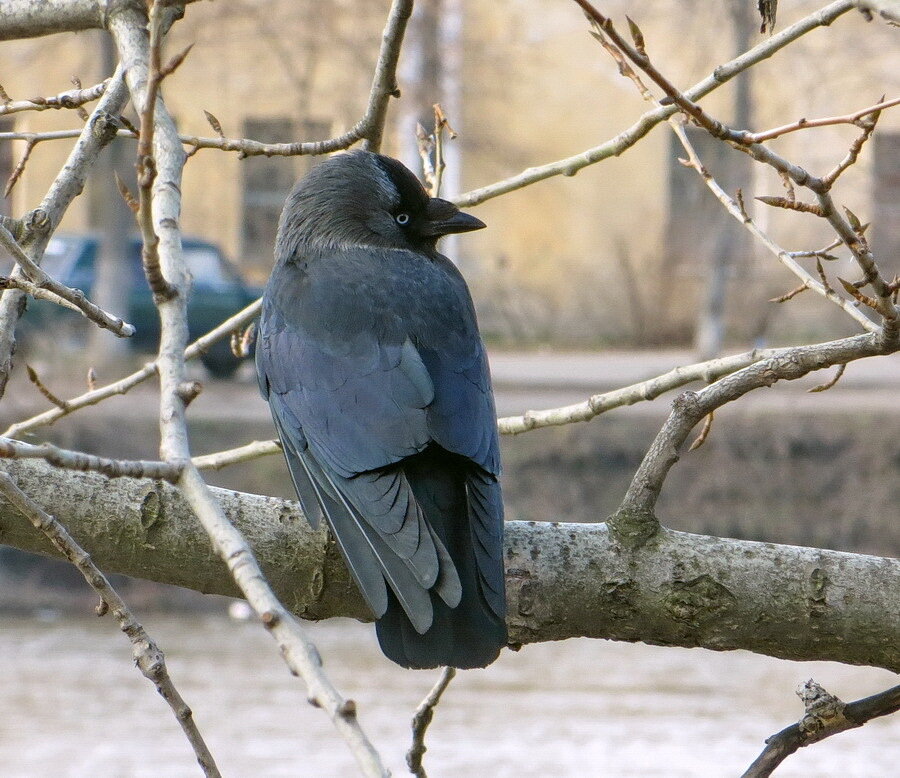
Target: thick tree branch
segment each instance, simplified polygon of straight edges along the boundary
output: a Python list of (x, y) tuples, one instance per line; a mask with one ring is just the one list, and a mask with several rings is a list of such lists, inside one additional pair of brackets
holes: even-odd
[[(900, 670), (900, 614), (896, 607), (896, 593), (900, 588), (900, 560), (783, 545), (726, 539), (662, 530), (641, 547), (627, 546), (604, 524), (508, 522), (506, 551), (510, 635), (515, 644), (582, 636), (719, 650), (742, 649), (793, 660), (828, 660)], [(154, 480), (107, 479), (100, 475), (55, 469), (43, 462), (8, 460), (0, 464), (39, 505), (52, 506), (58, 517), (103, 569), (204, 591), (240, 597), (240, 592), (184, 497), (173, 487)], [(250, 542), (273, 588), (295, 615), (315, 619), (339, 616), (371, 618), (327, 532), (310, 529), (295, 503), (262, 496), (212, 489), (227, 514)], [(55, 556), (53, 548), (7, 504), (0, 501), (0, 543)]]
[[(128, 7), (145, 8), (144, 0), (42, 0), (38, 4), (31, 0), (3, 0), (2, 16), (0, 20), (0, 41), (24, 39), (65, 32), (74, 32), (107, 27), (110, 17), (119, 11)], [(172, 19), (179, 18), (183, 15), (184, 7), (196, 0), (181, 0), (167, 4)]]

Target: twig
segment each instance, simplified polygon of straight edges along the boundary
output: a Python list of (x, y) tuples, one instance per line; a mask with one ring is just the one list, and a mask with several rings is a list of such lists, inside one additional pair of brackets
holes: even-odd
[(841, 124), (857, 124), (862, 118), (900, 104), (900, 97), (880, 102), (868, 108), (849, 114), (810, 120), (802, 118), (798, 121), (762, 132), (750, 133), (746, 136), (749, 142), (756, 143), (764, 142), (798, 130)]
[(136, 213), (142, 239), (142, 263), (146, 279), (157, 303), (172, 299), (177, 293), (177, 287), (167, 281), (160, 266), (159, 251), (159, 239), (154, 228), (151, 208), (153, 187), (156, 177), (156, 162), (153, 155), (153, 144), (155, 124), (155, 114), (160, 86), (164, 76), (161, 69), (160, 54), (162, 31), (162, 8), (157, 0), (153, 0), (149, 5), (149, 73), (139, 112), (139, 133), (137, 155), (138, 209)]
[(26, 140), (26, 146), (21, 158), (11, 173), (5, 185), (3, 194), (4, 198), (8, 198), (17, 182), (23, 173), (26, 165), (30, 158), (32, 151), (39, 141), (30, 138)]
[[(184, 466), (177, 485), (207, 533), (217, 553), (227, 565), (233, 579), (278, 644), (288, 667), (305, 681), (311, 702), (326, 711), (367, 777), (388, 775), (379, 755), (357, 721), (355, 704), (340, 695), (323, 671), (317, 651), (300, 626), (274, 594), (245, 539), (233, 525), (191, 461), (184, 405), (180, 392), (184, 379), (187, 320), (186, 292), (190, 283), (182, 250), (179, 225), (181, 181), (185, 155), (164, 101), (155, 102), (152, 151), (155, 179), (152, 189), (152, 226), (157, 237), (160, 266), (176, 294), (155, 299), (162, 327), (157, 363), (160, 377), (160, 454), (168, 462)], [(122, 61), (130, 62), (127, 79), (138, 115), (144, 115), (154, 94), (147, 86), (159, 77), (159, 57), (142, 33), (148, 19), (137, 6), (122, 6), (108, 23)], [(150, 10), (151, 44), (159, 45), (159, 38), (154, 36), (154, 15), (160, 12), (159, 0), (154, 0)]]
[(840, 364), (837, 369), (833, 377), (825, 383), (821, 384), (807, 390), (810, 393), (816, 393), (826, 391), (834, 386), (840, 379), (843, 375), (846, 369), (846, 364)]
[(109, 78), (91, 87), (70, 90), (51, 97), (38, 97), (28, 100), (10, 101), (0, 106), (0, 116), (2, 116), (24, 111), (43, 111), (53, 109), (75, 109), (102, 96), (109, 83)]
[[(119, 380), (98, 388), (89, 387), (89, 391), (64, 401), (67, 410), (51, 409), (12, 425), (3, 433), (3, 437), (17, 437), (24, 433), (52, 423), (62, 417), (82, 408), (94, 405), (113, 396), (125, 394), (132, 389), (157, 374), (158, 368), (157, 360), (145, 364), (142, 368)], [(211, 346), (237, 329), (245, 325), (258, 315), (261, 305), (261, 300), (256, 300), (244, 309), (193, 342), (185, 351), (185, 359), (189, 360), (203, 355)]]
[(714, 417), (714, 412), (710, 412), (705, 418), (703, 426), (701, 430), (695, 439), (691, 444), (688, 449), (689, 452), (693, 452), (705, 443), (711, 430)]
[(61, 410), (66, 408), (65, 402), (52, 393), (41, 380), (37, 373), (31, 366), (26, 364), (26, 371), (29, 379), (46, 399)]
[(145, 477), (165, 480), (174, 483), (178, 480), (182, 469), (178, 466), (167, 462), (155, 461), (114, 459), (92, 455), (84, 452), (62, 449), (50, 443), (35, 445), (0, 436), (0, 458), (33, 459), (42, 459), (55, 466), (66, 469), (85, 472), (98, 472), (110, 478), (128, 477), (133, 478)]
[[(630, 127), (612, 139), (578, 154), (537, 167), (531, 167), (512, 177), (472, 190), (454, 198), (453, 202), (461, 206), (475, 205), (501, 195), (558, 175), (572, 176), (585, 167), (622, 153), (634, 145), (657, 125), (675, 113), (677, 109), (673, 106), (663, 106), (646, 112)], [(855, 8), (855, 0), (837, 0), (783, 30), (732, 60), (719, 66), (708, 76), (684, 92), (689, 99), (697, 100), (707, 95), (742, 72), (768, 58), (800, 37), (821, 26), (828, 26), (841, 16)]]
[(800, 721), (767, 738), (764, 750), (743, 774), (741, 778), (768, 778), (785, 759), (799, 749), (841, 732), (860, 727), (872, 719), (900, 711), (900, 685), (874, 695), (846, 704), (826, 691), (811, 679), (797, 691), (804, 703), (805, 713)]
[[(88, 300), (82, 291), (65, 286), (49, 276), (25, 252), (5, 226), (0, 225), (0, 245), (10, 253), (31, 282), (36, 287), (50, 292), (52, 296), (40, 295), (46, 299), (53, 300), (53, 296), (65, 301), (67, 307), (76, 309), (100, 327), (111, 331), (119, 337), (129, 337), (134, 334), (135, 328), (121, 319), (106, 312)], [(14, 276), (9, 279), (4, 279), (6, 286), (24, 287)]]
[(362, 120), (361, 135), (365, 149), (375, 152), (380, 150), (390, 97), (399, 97), (399, 90), (396, 79), (396, 72), (405, 30), (413, 9), (413, 0), (393, 0), (382, 37), (382, 43), (375, 69), (365, 116)]
[(809, 284), (805, 281), (785, 294), (784, 294), (774, 298), (770, 298), (769, 302), (783, 303), (792, 299), (809, 288)]
[[(40, 219), (34, 219), (23, 242), (23, 247), (28, 255), (36, 264), (40, 264), (44, 249), (52, 231), (61, 220), (68, 206), (82, 189), (90, 169), (98, 153), (114, 137), (115, 123), (111, 118), (120, 114), (128, 100), (128, 92), (124, 84), (123, 68), (118, 68), (69, 155), (66, 163), (54, 180), (34, 216), (40, 215)], [(15, 328), (24, 307), (23, 293), (18, 290), (6, 290), (0, 301), (0, 397), (4, 393), (12, 366), (12, 356), (15, 344)], [(14, 277), (21, 277), (21, 269), (14, 271)]]
[(659, 376), (612, 391), (594, 395), (587, 400), (573, 405), (544, 410), (530, 410), (520, 416), (499, 418), (498, 423), (501, 434), (517, 434), (539, 428), (588, 421), (612, 409), (654, 399), (664, 393), (699, 380), (709, 383), (723, 376), (762, 360), (776, 356), (783, 350), (775, 349), (755, 350), (676, 368)]
[(136, 665), (170, 707), (189, 742), (201, 767), (208, 778), (218, 778), (220, 774), (214, 760), (193, 718), (193, 713), (183, 699), (169, 676), (163, 652), (147, 633), (89, 555), (54, 517), (47, 513), (21, 490), (8, 474), (0, 472), (0, 490), (9, 501), (81, 572), (87, 582), (102, 599), (97, 611), (99, 616), (111, 610), (121, 630), (130, 640)]
[(279, 440), (267, 440), (265, 441), (254, 441), (248, 444), (238, 447), (192, 458), (192, 464), (200, 470), (206, 469), (219, 470), (227, 466), (253, 460), (260, 457), (281, 453), (282, 448)]
[(852, 146), (847, 157), (827, 178), (816, 178), (807, 171), (781, 157), (766, 146), (748, 140), (750, 133), (732, 129), (712, 116), (685, 93), (680, 92), (653, 64), (641, 46), (632, 47), (617, 31), (611, 20), (595, 9), (588, 0), (574, 0), (584, 11), (627, 56), (636, 65), (665, 92), (670, 101), (715, 137), (733, 144), (758, 161), (771, 166), (780, 173), (789, 177), (795, 184), (806, 187), (816, 195), (823, 216), (832, 226), (845, 245), (849, 248), (865, 275), (866, 282), (872, 286), (878, 298), (877, 311), (883, 319), (883, 335), (891, 340), (900, 337), (900, 311), (891, 303), (889, 286), (881, 274), (873, 256), (861, 234), (861, 229), (855, 229), (848, 219), (837, 211), (829, 191), (837, 176), (856, 160), (859, 150), (874, 128), (879, 113), (873, 114), (864, 124), (864, 132)]
[(456, 669), (452, 667), (444, 667), (439, 679), (417, 708), (411, 723), (413, 736), (411, 745), (406, 755), (406, 762), (411, 774), (419, 778), (427, 778), (427, 774), (422, 763), (423, 758), (427, 749), (425, 745), (425, 734), (433, 718), (434, 711), (446, 689), (456, 674)]
[(641, 531), (650, 536), (656, 532), (659, 525), (653, 511), (668, 472), (678, 459), (678, 453), (692, 429), (709, 413), (755, 389), (771, 386), (780, 380), (795, 380), (817, 370), (867, 357), (900, 351), (900, 343), (886, 341), (879, 333), (867, 333), (834, 341), (780, 349), (771, 356), (724, 377), (697, 392), (686, 391), (674, 401), (673, 410), (644, 457), (617, 512), (610, 520), (611, 528), (618, 532), (617, 523), (627, 526), (636, 516), (642, 525)]

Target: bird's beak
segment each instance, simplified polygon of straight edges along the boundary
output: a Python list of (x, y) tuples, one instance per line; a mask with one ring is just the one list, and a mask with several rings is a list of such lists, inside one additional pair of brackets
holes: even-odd
[(487, 227), (481, 220), (467, 213), (462, 212), (454, 205), (448, 201), (438, 198), (432, 198), (429, 202), (427, 208), (427, 221), (424, 226), (423, 233), (428, 236), (438, 237), (453, 233), (463, 233)]

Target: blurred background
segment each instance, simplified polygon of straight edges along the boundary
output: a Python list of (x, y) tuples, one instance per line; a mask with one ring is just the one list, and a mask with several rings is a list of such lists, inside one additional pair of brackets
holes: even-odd
[[(850, 317), (811, 292), (780, 305), (768, 301), (796, 286), (798, 280), (757, 247), (679, 158), (670, 131), (660, 126), (634, 148), (570, 177), (557, 177), (469, 209), (490, 227), (446, 246), (469, 280), (489, 349), (501, 416), (570, 403), (715, 354), (839, 337), (857, 331)], [(507, 652), (493, 668), (457, 678), (437, 713), (426, 760), (435, 775), (735, 776), (751, 762), (767, 737), (799, 716), (792, 689), (810, 675), (847, 700), (893, 683), (880, 671), (590, 641), (570, 641)], [(595, 40), (576, 5), (548, 0), (424, 0), (409, 24), (399, 75), (403, 98), (393, 102), (385, 150), (420, 170), (414, 125), (432, 126), (432, 104), (439, 101), (459, 137), (447, 143), (443, 196), (450, 197), (600, 144), (630, 126), (647, 107)], [(658, 507), (664, 524), (690, 531), (896, 556), (899, 551), (900, 359), (889, 357), (854, 363), (833, 390), (806, 394), (824, 376), (756, 392), (717, 413), (709, 441), (675, 466)], [(173, 722), (128, 663), (128, 646), (111, 625), (87, 616), (93, 601), (72, 569), (0, 547), (0, 697), (17, 716), (0, 718), (0, 772), (6, 776), (181, 776), (197, 772)], [(169, 54), (197, 44), (162, 90), (182, 134), (213, 136), (202, 110), (216, 115), (226, 135), (268, 141), (319, 140), (344, 131), (363, 114), (388, 4), (387, 0), (194, 3), (166, 40)], [(301, 687), (288, 680), (266, 636), (225, 601), (138, 581), (119, 580), (125, 596), (160, 641), (226, 775), (349, 775), (351, 764), (321, 713), (307, 709)], [(113, 170), (134, 189), (134, 141), (120, 140), (110, 146), (47, 251), (46, 268), (139, 326), (134, 344), (91, 330), (72, 312), (32, 304), (23, 321), (19, 364), (0, 409), (3, 426), (50, 407), (24, 374), (26, 362), (59, 398), (82, 393), (89, 366), (104, 384), (149, 359), (158, 328), (148, 291), (142, 287), (131, 215), (115, 188)], [(183, 190), (186, 255), (195, 279), (189, 326), (195, 337), (258, 296), (271, 268), (275, 229), (285, 194), (316, 158), (252, 157), (201, 149), (186, 165)], [(895, 30), (848, 13), (829, 29), (813, 32), (703, 101), (711, 111), (738, 126), (761, 130), (796, 120), (849, 113), (899, 92), (900, 59)], [(508, 518), (600, 522), (614, 509), (669, 408), (663, 397), (578, 425), (503, 439)], [(752, 1), (610, 0), (600, 10), (639, 22), (656, 65), (685, 88), (762, 38)], [(335, 621), (313, 629), (336, 681), (359, 705), (400, 775), (409, 716), (434, 679), (427, 673), (403, 673), (381, 659), (369, 626)], [(189, 411), (193, 450), (199, 454), (274, 436), (249, 363), (222, 344), (191, 369), (206, 387)], [(900, 112), (887, 111), (857, 164), (841, 178), (836, 197), (860, 216), (886, 277), (900, 271)], [(66, 91), (74, 75), (87, 87), (108, 76), (115, 62), (104, 35), (87, 33), (12, 43), (0, 47), (0, 82), (13, 100)], [(154, 458), (158, 441), (154, 387), (144, 386), (26, 437), (111, 456)], [(752, 218), (788, 250), (820, 249), (832, 241), (821, 219), (755, 204), (753, 196), (783, 194), (777, 175), (695, 132), (699, 155), (730, 192), (741, 187)], [(887, 719), (816, 746), (788, 760), (778, 775), (888, 776), (900, 755), (899, 725)], [(843, 157), (857, 130), (844, 125), (788, 135), (772, 144), (786, 157), (822, 175)], [(67, 156), (71, 141), (39, 143), (0, 212), (18, 216), (36, 206)], [(215, 485), (292, 498), (281, 458), (271, 457), (209, 475)], [(0, 118), (0, 131), (38, 132), (81, 126), (73, 112), (47, 111)], [(0, 180), (6, 180), (22, 156), (22, 141), (0, 141)], [(780, 9), (779, 30), (820, 6), (803, 0)], [(846, 253), (838, 251), (829, 276), (857, 277)]]

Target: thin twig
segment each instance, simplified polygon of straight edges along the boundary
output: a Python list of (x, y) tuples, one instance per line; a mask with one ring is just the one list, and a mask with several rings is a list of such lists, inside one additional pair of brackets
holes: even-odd
[(26, 371), (29, 379), (43, 396), (50, 402), (57, 407), (61, 409), (65, 409), (66, 405), (64, 401), (59, 398), (43, 383), (35, 370), (31, 366), (26, 364)]
[(843, 375), (846, 369), (846, 364), (840, 364), (837, 369), (833, 377), (824, 383), (816, 386), (807, 390), (810, 393), (816, 393), (826, 391), (834, 386), (840, 379)]
[(747, 137), (749, 142), (758, 143), (770, 140), (798, 130), (841, 124), (857, 124), (862, 118), (900, 104), (900, 97), (889, 100), (882, 101), (865, 109), (849, 114), (810, 120), (802, 118), (798, 121), (762, 132), (750, 133)]
[[(608, 158), (619, 155), (633, 146), (659, 124), (675, 113), (677, 109), (672, 105), (655, 108), (645, 113), (630, 127), (608, 141), (575, 155), (540, 166), (529, 168), (509, 178), (463, 193), (452, 201), (460, 206), (471, 206), (555, 176), (572, 176), (582, 169)], [(732, 60), (717, 67), (711, 74), (684, 92), (689, 99), (697, 100), (707, 95), (749, 68), (768, 58), (802, 36), (821, 26), (827, 26), (856, 7), (854, 0), (837, 0), (788, 27)]]
[(42, 459), (57, 467), (84, 472), (98, 472), (110, 478), (128, 477), (133, 478), (143, 477), (160, 479), (175, 483), (181, 474), (181, 468), (175, 464), (159, 461), (113, 459), (89, 454), (85, 452), (63, 449), (49, 443), (35, 445), (0, 436), (0, 458), (33, 459)]
[(22, 491), (8, 474), (0, 472), (0, 490), (4, 495), (82, 574), (87, 582), (101, 598), (98, 615), (111, 611), (121, 630), (130, 640), (136, 665), (144, 676), (153, 683), (157, 691), (170, 707), (189, 742), (200, 765), (208, 778), (218, 778), (220, 774), (214, 760), (193, 718), (193, 713), (183, 699), (169, 676), (163, 652), (147, 633), (89, 555), (54, 517), (46, 512)]
[[(121, 319), (103, 310), (86, 298), (82, 291), (65, 286), (51, 277), (38, 266), (19, 245), (13, 236), (4, 226), (0, 224), (0, 245), (10, 253), (24, 273), (35, 287), (45, 290), (52, 295), (65, 301), (67, 307), (76, 309), (100, 327), (111, 331), (119, 337), (129, 337), (134, 334), (135, 328)], [(10, 277), (4, 285), (23, 287), (14, 277)], [(41, 295), (46, 299), (53, 300), (52, 296)]]
[(705, 418), (703, 426), (697, 436), (691, 444), (688, 449), (689, 452), (693, 452), (704, 444), (709, 436), (714, 418), (714, 412), (710, 412)]
[[(64, 401), (67, 410), (51, 409), (12, 425), (3, 433), (3, 437), (16, 437), (40, 427), (51, 424), (60, 418), (82, 408), (94, 405), (111, 397), (125, 394), (158, 373), (158, 361), (152, 361), (147, 363), (140, 369), (121, 379), (98, 388), (90, 388), (87, 392)], [(261, 300), (258, 299), (245, 308), (193, 342), (185, 351), (185, 359), (189, 360), (204, 355), (212, 345), (226, 337), (233, 331), (244, 326), (258, 315), (261, 307)]]
[(900, 684), (880, 693), (849, 703), (844, 703), (810, 680), (797, 691), (805, 703), (805, 713), (800, 721), (767, 738), (764, 750), (743, 774), (741, 778), (767, 778), (789, 756), (801, 748), (841, 732), (860, 727), (872, 719), (900, 711)]
[(101, 97), (109, 83), (109, 78), (91, 87), (70, 90), (51, 97), (38, 97), (28, 100), (10, 101), (0, 105), (0, 116), (12, 114), (24, 111), (43, 111), (53, 109), (76, 109)]
[(406, 755), (406, 762), (411, 773), (418, 778), (428, 778), (422, 762), (425, 753), (427, 749), (425, 745), (425, 734), (433, 718), (435, 708), (439, 704), (441, 697), (456, 674), (456, 669), (452, 667), (444, 667), (438, 681), (416, 709), (412, 722), (412, 743)]

